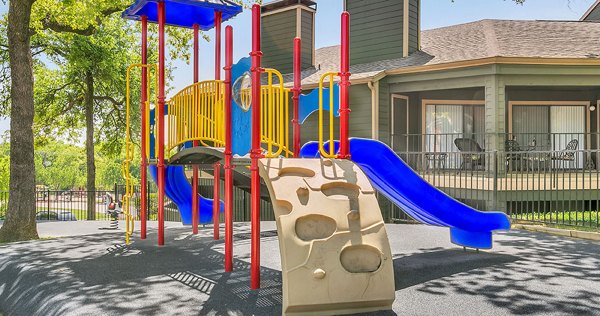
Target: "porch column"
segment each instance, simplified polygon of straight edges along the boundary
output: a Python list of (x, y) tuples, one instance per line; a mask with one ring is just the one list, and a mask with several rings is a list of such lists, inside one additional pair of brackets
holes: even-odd
[[(506, 203), (500, 198), (502, 195), (498, 193), (500, 180), (506, 173), (505, 157), (503, 153), (505, 148), (505, 138), (507, 118), (506, 115), (506, 90), (504, 80), (501, 75), (489, 75), (485, 81), (485, 124), (486, 140), (485, 149), (488, 153), (486, 156), (486, 169), (492, 190), (486, 196), (486, 207), (488, 210), (501, 211), (506, 211)], [(495, 158), (493, 152), (497, 153)]]
[(486, 151), (504, 150), (504, 134), (506, 130), (506, 104), (505, 87), (503, 79), (500, 75), (491, 75), (486, 79), (485, 86), (485, 131), (488, 135), (486, 141)]

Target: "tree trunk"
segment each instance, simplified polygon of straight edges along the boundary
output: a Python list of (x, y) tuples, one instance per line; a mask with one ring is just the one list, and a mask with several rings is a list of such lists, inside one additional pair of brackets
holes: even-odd
[(34, 114), (33, 78), (32, 57), (30, 47), (30, 32), (29, 28), (32, 4), (36, 0), (22, 0), (18, 1), (9, 1), (8, 27), (7, 32), (9, 48), (9, 58), (11, 74), (11, 92), (10, 155), (10, 169), (9, 200), (6, 220), (0, 230), (0, 241), (15, 241), (37, 239), (35, 181), (34, 148), (34, 138), (32, 129)]
[(96, 187), (95, 185), (96, 175), (94, 149), (94, 80), (92, 72), (87, 70), (85, 80), (86, 86), (85, 105), (86, 127), (86, 145), (87, 167), (87, 206), (88, 220), (95, 220), (96, 216), (95, 203), (96, 205), (95, 196)]

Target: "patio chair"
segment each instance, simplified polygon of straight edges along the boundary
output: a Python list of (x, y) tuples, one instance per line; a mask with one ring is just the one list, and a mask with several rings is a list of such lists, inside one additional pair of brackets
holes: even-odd
[[(521, 152), (523, 150), (517, 140), (512, 139), (508, 139), (505, 144), (506, 156), (506, 166), (508, 170), (512, 171), (522, 169), (523, 165), (523, 156)], [(515, 168), (516, 165), (516, 170)]]
[(461, 153), (462, 161), (460, 169), (469, 170), (473, 171), (478, 167), (485, 168), (485, 159), (484, 150), (474, 139), (468, 138), (457, 138), (453, 141)]
[(572, 139), (567, 145), (565, 149), (560, 151), (556, 154), (552, 156), (552, 160), (555, 161), (566, 161), (572, 164), (575, 160), (575, 156), (579, 141), (576, 139)]

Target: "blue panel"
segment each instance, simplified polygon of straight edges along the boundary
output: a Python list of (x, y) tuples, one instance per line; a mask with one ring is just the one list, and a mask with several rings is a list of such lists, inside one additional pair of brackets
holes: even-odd
[[(449, 227), (451, 228), (451, 241), (458, 245), (476, 248), (492, 248), (492, 232), (498, 230), (510, 230), (510, 222), (506, 214), (498, 212), (480, 212), (454, 199), (432, 186), (418, 175), (406, 164), (386, 145), (378, 141), (368, 139), (352, 138), (350, 142), (350, 152), (352, 160), (359, 165), (377, 189), (408, 214), (417, 220), (427, 224)], [(312, 142), (305, 145), (301, 152), (304, 157), (318, 157), (318, 143)]]
[(149, 141), (150, 145), (149, 152), (150, 150), (150, 155), (149, 159), (155, 159), (155, 149), (156, 143), (155, 141), (156, 137), (154, 131), (156, 130), (153, 128), (155, 125), (155, 109), (150, 110), (150, 122), (148, 122), (148, 123), (150, 127), (150, 137)]
[[(245, 113), (238, 104), (232, 99), (232, 154), (242, 156), (247, 154), (251, 148), (251, 110)], [(232, 84), (235, 83), (238, 78), (242, 77), (245, 73), (250, 71), (251, 65), (251, 57), (246, 57), (241, 59), (238, 63), (232, 66)]]
[[(319, 89), (314, 89), (311, 93), (304, 95), (300, 95), (299, 102), (299, 121), (302, 125), (308, 117), (313, 113), (319, 111)], [(333, 103), (334, 115), (335, 117), (339, 117), (339, 85), (334, 83), (334, 105)], [(330, 109), (330, 95), (329, 88), (323, 88), (323, 103), (324, 109)]]
[[(178, 27), (192, 28), (194, 24), (198, 24), (201, 30), (208, 30), (214, 27), (215, 23), (214, 19), (215, 11), (222, 11), (222, 21), (224, 22), (232, 18), (238, 14), (243, 10), (241, 6), (227, 0), (164, 0), (165, 4), (165, 8), (166, 24)], [(149, 22), (153, 23), (157, 23), (158, 19), (158, 4), (159, 0), (138, 0), (124, 11), (122, 16), (127, 19), (137, 20), (141, 20), (141, 16), (147, 16)]]
[[(185, 169), (181, 166), (165, 166), (165, 193), (170, 200), (176, 204), (179, 210), (183, 225), (192, 225), (192, 188), (185, 175)], [(212, 223), (212, 218), (213, 200), (205, 198), (198, 194), (199, 204), (199, 224), (207, 224)], [(156, 183), (157, 181), (157, 166), (149, 166), (149, 170)], [(220, 212), (224, 212), (224, 204), (221, 200), (220, 205)]]

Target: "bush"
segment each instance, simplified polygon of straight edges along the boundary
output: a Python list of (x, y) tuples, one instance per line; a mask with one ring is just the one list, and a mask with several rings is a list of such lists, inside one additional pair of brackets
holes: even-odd
[(0, 220), (4, 220), (5, 218), (8, 207), (8, 203), (6, 202), (1, 202), (0, 205)]

